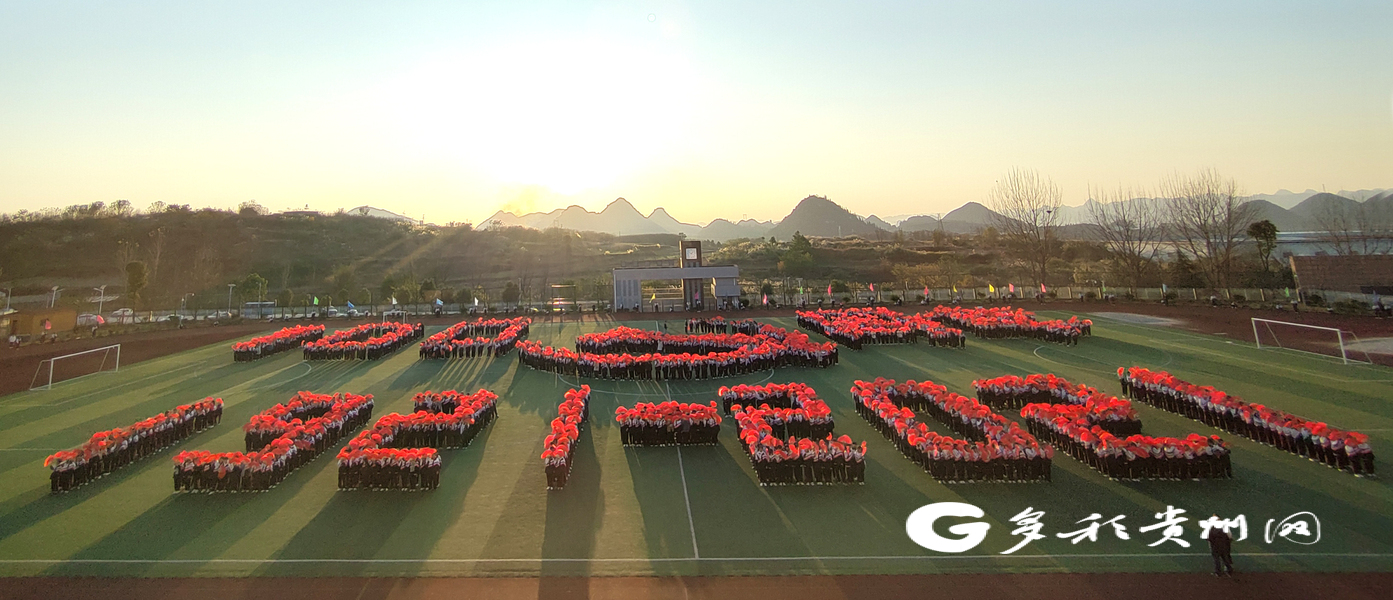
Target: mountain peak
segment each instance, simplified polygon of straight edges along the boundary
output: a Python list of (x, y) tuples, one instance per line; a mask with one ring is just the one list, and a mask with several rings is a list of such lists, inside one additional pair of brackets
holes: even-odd
[(641, 215), (633, 205), (623, 197), (620, 197), (610, 203), (602, 210), (600, 214), (606, 214), (613, 210), (625, 212), (625, 213), (630, 212)]

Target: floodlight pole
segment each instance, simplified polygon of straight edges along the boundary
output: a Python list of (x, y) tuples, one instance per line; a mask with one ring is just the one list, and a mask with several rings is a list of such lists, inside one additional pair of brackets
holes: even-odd
[(231, 317), (232, 297), (233, 289), (238, 285), (235, 283), (228, 284), (228, 306), (229, 318)]
[(56, 298), (57, 294), (61, 288), (58, 286), (52, 286), (52, 294), (49, 308), (54, 308), (56, 305)]
[(99, 317), (103, 312), (104, 300), (104, 292), (106, 285), (104, 285), (93, 289), (99, 292), (99, 305), (98, 313)]

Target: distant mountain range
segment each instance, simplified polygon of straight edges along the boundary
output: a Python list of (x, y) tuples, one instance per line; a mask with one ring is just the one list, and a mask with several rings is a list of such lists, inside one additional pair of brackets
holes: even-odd
[[(516, 214), (500, 210), (480, 224), (481, 229), (516, 226), (542, 229), (557, 227), (574, 230), (603, 232), (617, 235), (682, 234), (689, 238), (719, 241), (742, 238), (769, 237), (785, 240), (797, 232), (810, 236), (823, 237), (855, 236), (872, 237), (897, 231), (910, 232), (941, 230), (951, 233), (973, 233), (992, 223), (997, 214), (978, 202), (969, 202), (939, 218), (923, 214), (898, 218), (894, 223), (874, 215), (860, 217), (825, 197), (809, 196), (800, 201), (788, 215), (779, 221), (760, 221), (749, 219), (733, 222), (720, 218), (704, 226), (679, 221), (660, 207), (645, 216), (623, 198), (616, 199), (596, 214), (576, 205), (543, 213)], [(1393, 211), (1393, 191), (1381, 189), (1333, 194), (1308, 190), (1299, 194), (1283, 190), (1273, 194), (1253, 195), (1251, 201), (1259, 204), (1258, 218), (1272, 221), (1280, 231), (1313, 231), (1319, 229), (1319, 216), (1332, 206), (1343, 209), (1360, 205), (1354, 198), (1366, 198), (1365, 205)], [(1090, 223), (1090, 199), (1084, 205), (1060, 208), (1061, 225), (1080, 225)], [(1161, 202), (1154, 199), (1135, 199), (1130, 202)]]

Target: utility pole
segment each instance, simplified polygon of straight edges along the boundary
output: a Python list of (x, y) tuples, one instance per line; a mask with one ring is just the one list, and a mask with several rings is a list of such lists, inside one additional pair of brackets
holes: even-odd
[(57, 295), (61, 288), (58, 286), (54, 286), (50, 289), (52, 289), (52, 294), (50, 304), (50, 308), (54, 308), (56, 304), (56, 299)]
[(235, 283), (228, 284), (228, 308), (229, 318), (231, 317), (232, 299), (233, 289), (238, 285)]
[(99, 316), (103, 313), (104, 299), (104, 292), (106, 285), (101, 286), (93, 289), (99, 292), (99, 296), (98, 300), (99, 304), (98, 314)]

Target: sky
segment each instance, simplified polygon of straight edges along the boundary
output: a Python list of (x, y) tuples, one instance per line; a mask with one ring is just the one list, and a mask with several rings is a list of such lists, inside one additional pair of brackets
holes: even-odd
[(648, 0), (603, 2), (93, 2), (0, 0), (0, 212), (125, 199), (142, 208), (154, 202), (231, 208), (251, 199), (273, 210), (308, 207), (325, 211), (367, 204), (435, 222), (481, 222), (496, 210), (543, 211), (576, 204), (596, 211), (621, 195), (645, 213), (662, 206), (677, 219), (701, 224), (716, 218), (779, 219), (807, 194), (824, 195), (861, 215), (934, 214), (985, 198), (997, 178), (1013, 168), (1034, 169), (1057, 182), (1070, 206), (1084, 202), (1090, 187), (1151, 187), (1167, 175), (1215, 168), (1249, 191), (1393, 188), (1393, 1), (1258, 2), (761, 2)]

